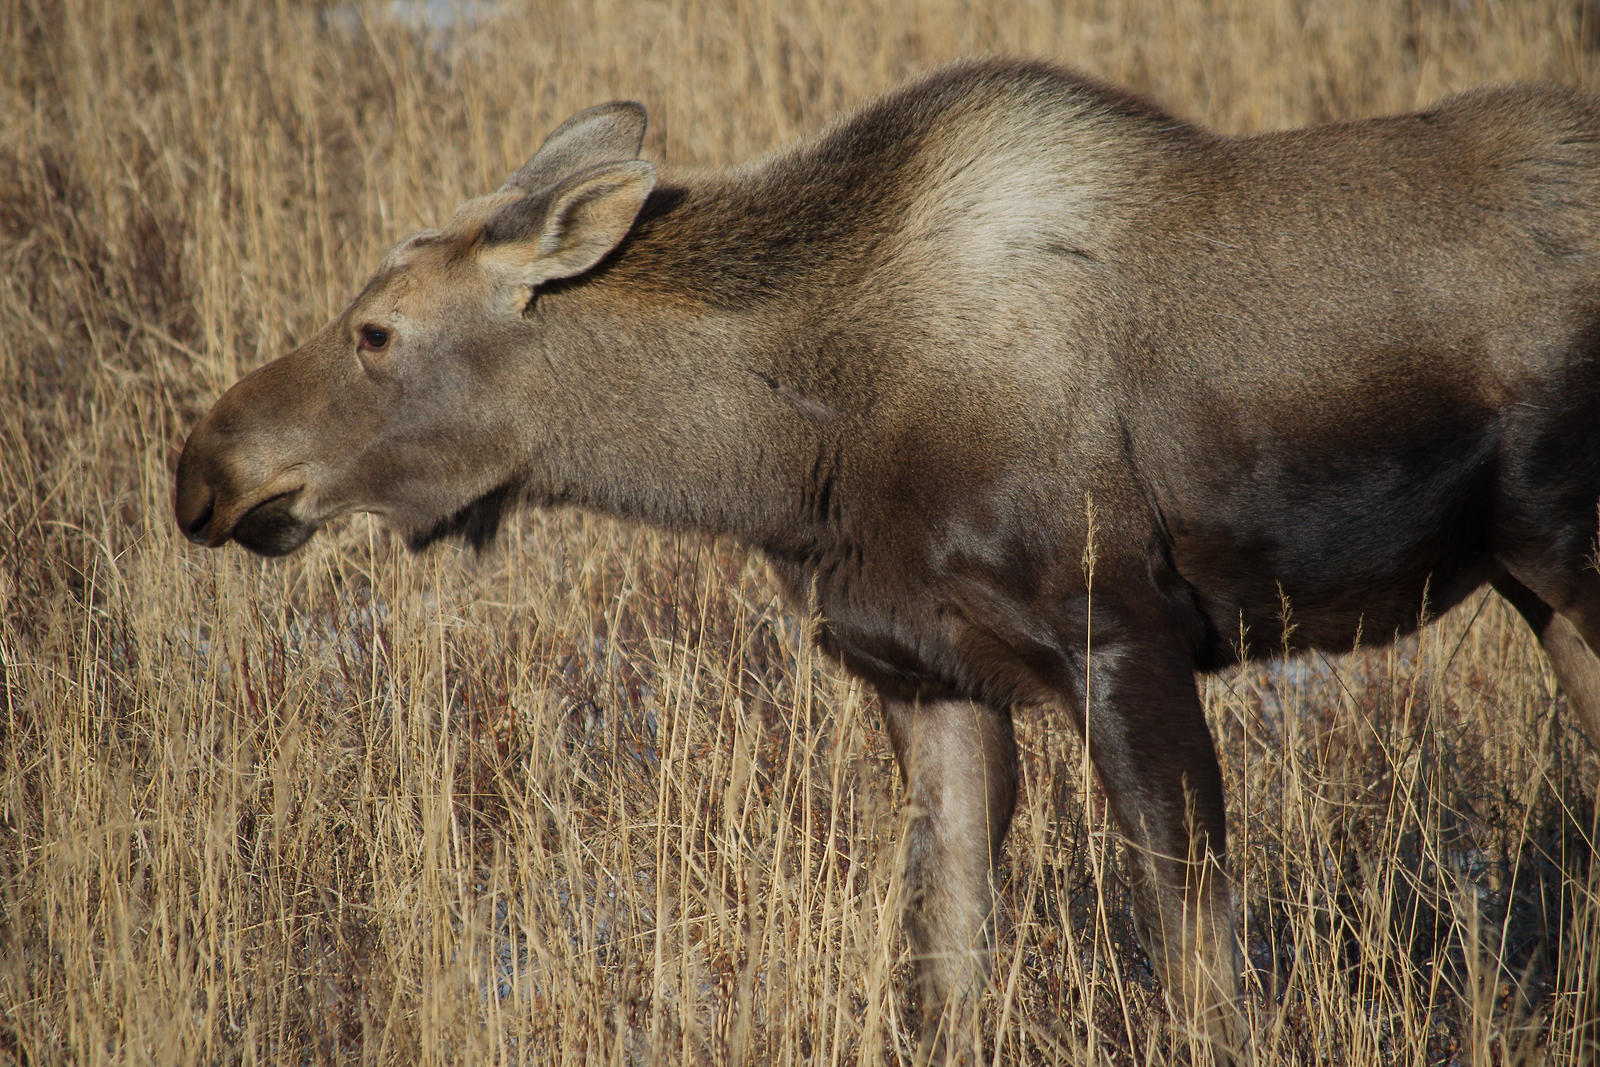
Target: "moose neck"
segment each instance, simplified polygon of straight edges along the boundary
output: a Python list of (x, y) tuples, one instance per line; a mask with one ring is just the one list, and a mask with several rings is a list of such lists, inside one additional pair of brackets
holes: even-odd
[(833, 537), (848, 490), (839, 460), (882, 432), (900, 367), (918, 325), (890, 307), (879, 283), (919, 186), (940, 108), (907, 108), (885, 98), (811, 141), (754, 168), (691, 176), (656, 188), (626, 241), (592, 277), (550, 297), (575, 302), (596, 360), (594, 378), (575, 387), (607, 392), (600, 402), (577, 405), (585, 418), (564, 444), (557, 497), (667, 527), (688, 527), (735, 536), (787, 559), (810, 557)]
[[(860, 253), (843, 247), (839, 219), (818, 217), (804, 256), (798, 255), (791, 227), (782, 241), (749, 216), (749, 179), (661, 191), (634, 236), (594, 280), (549, 294), (552, 318), (561, 313), (555, 302), (571, 301), (594, 355), (593, 372), (566, 384), (581, 415), (562, 428), (552, 445), (554, 497), (655, 525), (731, 535), (785, 558), (809, 556), (829, 537), (829, 509), (839, 448), (870, 406), (877, 371), (856, 329), (845, 343), (835, 317), (823, 314), (824, 294), (837, 304), (842, 294), (820, 277), (819, 263), (838, 265)], [(586, 403), (584, 392), (603, 393)]]

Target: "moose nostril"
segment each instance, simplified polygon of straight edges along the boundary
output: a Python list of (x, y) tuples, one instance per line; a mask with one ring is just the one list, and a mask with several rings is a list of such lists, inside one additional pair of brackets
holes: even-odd
[(206, 529), (214, 513), (215, 495), (207, 489), (204, 503), (198, 512), (182, 524), (185, 535), (192, 543), (203, 544), (207, 543)]

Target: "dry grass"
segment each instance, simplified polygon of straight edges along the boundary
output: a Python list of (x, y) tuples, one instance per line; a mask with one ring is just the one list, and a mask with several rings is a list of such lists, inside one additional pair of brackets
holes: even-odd
[[(1476, 83), (1534, 77), (1600, 86), (1593, 4), (1451, 0), (1092, 1), (1079, 5), (969, 2), (558, 0), (429, 35), (380, 6), (361, 19), (292, 0), (254, 5), (152, 0), (7, 0), (0, 21), (0, 1063), (904, 1062), (912, 1051), (893, 878), (896, 784), (870, 699), (808, 649), (805, 621), (779, 607), (767, 573), (735, 547), (626, 529), (581, 514), (526, 516), (490, 557), (406, 556), (364, 520), (338, 525), (286, 564), (186, 549), (169, 520), (170, 469), (183, 434), (231, 378), (286, 349), (338, 306), (390, 242), (494, 184), (572, 109), (618, 95), (649, 102), (651, 157), (714, 164), (761, 152), (918, 68), (977, 50), (1042, 54), (1144, 90), (1183, 113), (1237, 131), (1411, 106)], [(1236, 876), (1248, 918), (1251, 1014), (1259, 1063), (1568, 1063), (1597, 1007), (1600, 871), (1594, 863), (1596, 757), (1561, 713), (1544, 661), (1498, 600), (1473, 601), (1416, 640), (1331, 661), (1244, 670), (1207, 683), (1230, 791)], [(1106, 825), (1062, 718), (1040, 711), (1024, 718), (1025, 791), (1002, 884), (1006, 928), (989, 1006), (997, 1057), (1010, 1062), (1165, 1063), (1175, 1043), (1107, 854)]]

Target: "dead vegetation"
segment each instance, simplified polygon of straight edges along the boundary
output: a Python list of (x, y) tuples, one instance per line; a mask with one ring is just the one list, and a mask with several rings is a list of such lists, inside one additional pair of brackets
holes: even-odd
[[(170, 469), (183, 434), (225, 383), (306, 335), (396, 239), (500, 181), (562, 116), (605, 97), (636, 96), (653, 109), (647, 156), (707, 165), (755, 155), (918, 68), (974, 51), (1040, 54), (1142, 90), (1182, 113), (1236, 131), (1411, 107), (1476, 83), (1535, 77), (1600, 88), (1595, 8), (1566, 2), (1172, 3), (837, 3), (441, 5), (455, 20), (429, 29), (414, 6), (21, 0), (0, 9), (0, 970), (0, 1063), (906, 1062), (913, 1050), (894, 892), (896, 779), (871, 701), (808, 648), (805, 620), (781, 608), (761, 564), (733, 546), (653, 534), (576, 514), (526, 515), (492, 556), (407, 555), (365, 520), (339, 525), (286, 564), (188, 550), (169, 520)], [(1488, 597), (1397, 647), (1238, 672), (1207, 683), (1230, 793), (1234, 869), (1248, 922), (1249, 1007), (1260, 1063), (1571, 1063), (1600, 1027), (1600, 870), (1594, 865), (1596, 757), (1562, 713), (1543, 661), (1507, 608)], [(1024, 792), (1005, 867), (1003, 946), (988, 1004), (999, 1059), (1021, 1062), (1164, 1064), (1178, 1044), (1133, 935), (1102, 812), (1065, 719), (1043, 711), (1023, 716)]]

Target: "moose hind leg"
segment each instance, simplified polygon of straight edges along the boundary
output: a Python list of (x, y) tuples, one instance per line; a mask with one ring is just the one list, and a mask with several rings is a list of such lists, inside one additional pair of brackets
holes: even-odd
[(1600, 750), (1600, 657), (1574, 621), (1554, 608), (1520, 581), (1504, 574), (1493, 582), (1495, 589), (1518, 610), (1538, 638), (1570, 706), (1580, 720), (1592, 744)]
[(1153, 637), (1092, 656), (1091, 699), (1086, 726), (1088, 752), (1131, 856), (1135, 891), (1135, 920), (1180, 1024), (1197, 1036), (1218, 1062), (1228, 1062), (1245, 1034), (1238, 999), (1242, 965), (1231, 886), (1225, 871), (1225, 811), (1221, 773), (1189, 662), (1179, 646), (1159, 644)]
[(964, 701), (908, 702), (885, 698), (883, 702), (889, 735), (907, 787), (907, 821), (902, 877), (906, 900), (905, 929), (915, 961), (922, 1004), (924, 1050), (939, 1040), (950, 1051), (971, 1038), (978, 999), (988, 978), (994, 952), (993, 873), (1016, 801), (1017, 761), (1010, 710)]
[[(1493, 581), (1494, 588), (1519, 611), (1537, 636), (1570, 707), (1580, 719), (1592, 745), (1600, 750), (1600, 607), (1600, 575), (1586, 562), (1582, 567), (1569, 569), (1566, 582), (1552, 581), (1536, 570), (1526, 569), (1515, 578), (1505, 575)], [(1573, 991), (1582, 999), (1580, 1031), (1575, 1037), (1578, 1064), (1600, 1064), (1600, 983), (1593, 976), (1600, 973), (1600, 949), (1580, 936), (1570, 946), (1573, 976), (1582, 976)], [(1530, 584), (1539, 580), (1538, 592)]]

